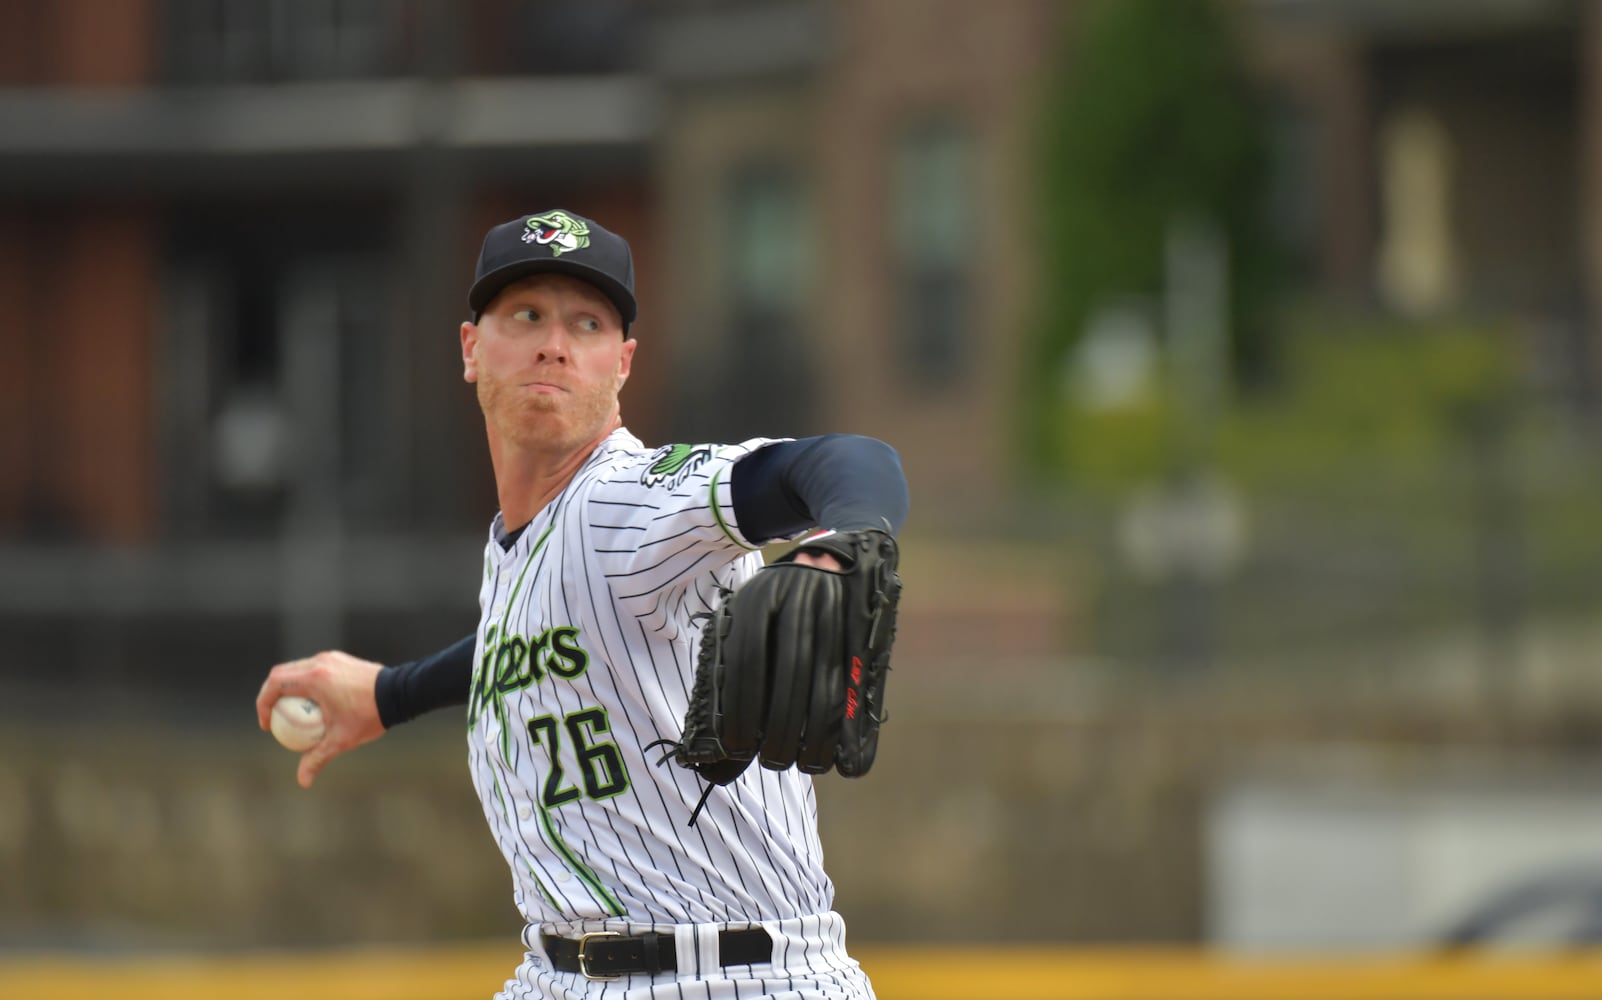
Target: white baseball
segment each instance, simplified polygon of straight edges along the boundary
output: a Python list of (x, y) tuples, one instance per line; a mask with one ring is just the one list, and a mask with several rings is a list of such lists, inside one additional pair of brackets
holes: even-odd
[(278, 742), (291, 751), (303, 752), (315, 746), (323, 737), (325, 730), (324, 720), (319, 705), (311, 699), (298, 696), (284, 696), (275, 703), (271, 715), (271, 732)]

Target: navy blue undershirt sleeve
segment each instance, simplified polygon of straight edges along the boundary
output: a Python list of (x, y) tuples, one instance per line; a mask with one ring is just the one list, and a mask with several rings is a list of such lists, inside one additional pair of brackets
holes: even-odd
[(446, 648), (422, 659), (387, 667), (377, 675), (374, 692), (380, 720), (386, 729), (438, 708), (466, 703), (469, 697), (475, 636), (470, 634)]
[(735, 462), (731, 478), (731, 496), (737, 523), (747, 539), (758, 544), (795, 535), (814, 526), (838, 530), (878, 528), (897, 534), (904, 523), (910, 506), (907, 485), (897, 452), (882, 441), (858, 435), (835, 434), (767, 445)]

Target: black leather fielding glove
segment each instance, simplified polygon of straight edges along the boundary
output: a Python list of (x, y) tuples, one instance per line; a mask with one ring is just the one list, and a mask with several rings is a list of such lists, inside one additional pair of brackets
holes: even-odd
[[(884, 695), (901, 588), (896, 540), (883, 530), (855, 530), (817, 534), (725, 596), (719, 608), (705, 621), (694, 686), (681, 740), (668, 742), (672, 759), (719, 786), (737, 779), (753, 759), (774, 770), (797, 767), (815, 775), (834, 769), (851, 778), (865, 774), (874, 762), (880, 725), (885, 720)], [(793, 562), (799, 552), (829, 553), (841, 564), (838, 572)]]

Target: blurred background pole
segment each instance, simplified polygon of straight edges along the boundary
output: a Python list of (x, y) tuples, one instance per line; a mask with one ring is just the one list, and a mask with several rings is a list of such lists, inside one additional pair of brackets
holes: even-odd
[(1524, 553), (1523, 515), (1515, 461), (1509, 438), (1512, 428), (1514, 402), (1510, 391), (1500, 387), (1470, 408), (1466, 418), (1466, 437), (1473, 456), (1471, 462), (1474, 479), (1474, 516), (1478, 526), (1478, 590), (1481, 655), (1481, 696), (1487, 720), (1505, 730), (1517, 697), (1521, 660), (1520, 647), (1527, 587)]
[(1203, 216), (1186, 216), (1175, 219), (1168, 229), (1165, 248), (1166, 281), (1165, 320), (1174, 367), (1174, 383), (1181, 419), (1178, 426), (1176, 463), (1183, 471), (1208, 470), (1214, 462), (1214, 438), (1227, 380), (1226, 346), (1228, 261), (1227, 250), (1217, 225)]
[(1164, 665), (1185, 673), (1208, 667), (1213, 660), (1216, 625), (1216, 580), (1224, 565), (1227, 532), (1221, 527), (1228, 501), (1216, 479), (1214, 441), (1226, 376), (1227, 256), (1218, 228), (1202, 216), (1183, 216), (1171, 221), (1166, 237), (1164, 310), (1176, 407), (1168, 481), (1163, 488), (1169, 513), (1168, 540), (1174, 548), (1164, 601)]
[(411, 344), (412, 374), (408, 385), (415, 398), (410, 460), (414, 493), (408, 520), (425, 528), (446, 523), (461, 509), (463, 461), (461, 443), (476, 432), (454, 420), (436, 419), (443, 414), (459, 418), (464, 409), (454, 403), (461, 387), (457, 355), (456, 325), (465, 317), (461, 293), (472, 270), (462, 265), (460, 233), (476, 226), (469, 220), (461, 159), (443, 140), (453, 118), (452, 86), (460, 70), (465, 6), (442, 0), (417, 0), (419, 73), (414, 107), (416, 138), (405, 164), (401, 193), (398, 301), (405, 305), (397, 340)]
[(310, 265), (289, 276), (280, 294), (285, 307), (280, 341), (284, 346), (282, 391), (289, 422), (288, 477), (289, 490), (280, 542), (281, 655), (291, 658), (340, 647), (345, 593), (342, 556), (344, 527), (341, 505), (341, 365), (338, 273), (334, 267)]

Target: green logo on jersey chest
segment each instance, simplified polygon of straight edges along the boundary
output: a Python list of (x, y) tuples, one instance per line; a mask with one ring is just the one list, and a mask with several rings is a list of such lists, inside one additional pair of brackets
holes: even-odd
[(483, 654), (474, 675), (469, 700), (469, 719), (476, 719), (488, 704), (500, 712), (506, 695), (526, 688), (544, 679), (547, 674), (570, 680), (581, 676), (589, 666), (590, 656), (577, 642), (579, 629), (567, 625), (548, 628), (531, 639), (515, 633), (500, 634), (498, 626), (491, 624), (485, 632)]
[(658, 449), (653, 455), (653, 462), (641, 477), (641, 485), (649, 487), (665, 484), (668, 489), (676, 489), (695, 470), (712, 458), (713, 450), (711, 445), (672, 444)]

